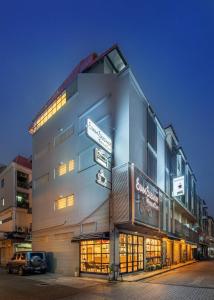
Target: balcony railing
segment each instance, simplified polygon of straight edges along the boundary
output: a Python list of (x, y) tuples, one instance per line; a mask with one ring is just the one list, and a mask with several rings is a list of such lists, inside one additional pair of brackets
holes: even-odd
[(192, 242), (197, 243), (199, 239), (199, 237), (198, 233), (194, 231), (185, 225), (176, 220), (175, 221), (175, 235), (181, 238), (183, 238), (187, 240), (188, 241)]
[(25, 189), (29, 189), (30, 188), (30, 184), (28, 182), (18, 181), (17, 182), (17, 187), (19, 187)]

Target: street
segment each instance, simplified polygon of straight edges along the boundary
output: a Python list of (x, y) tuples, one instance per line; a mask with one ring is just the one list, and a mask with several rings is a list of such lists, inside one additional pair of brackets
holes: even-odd
[(22, 277), (15, 275), (9, 275), (2, 269), (0, 273), (0, 300), (35, 300), (39, 300), (48, 299), (52, 300), (85, 299), (89, 300), (100, 299), (143, 299), (147, 300), (160, 299), (166, 300), (179, 299), (190, 299), (195, 300), (199, 299), (208, 300), (214, 299), (214, 261), (207, 261), (193, 264), (143, 281), (133, 282), (125, 282), (109, 283), (94, 279), (94, 280), (82, 278), (60, 277), (52, 274), (27, 276)]

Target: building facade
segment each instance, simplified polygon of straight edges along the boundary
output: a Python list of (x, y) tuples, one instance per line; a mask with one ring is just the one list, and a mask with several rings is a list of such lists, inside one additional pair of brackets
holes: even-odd
[(208, 243), (209, 241), (208, 250), (208, 257), (212, 259), (214, 258), (214, 221), (213, 217), (209, 216), (208, 217)]
[(193, 259), (198, 244), (199, 210), (195, 177), (172, 126), (163, 127), (148, 101), (118, 46), (114, 46), (100, 55), (94, 53), (81, 61), (37, 115), (29, 129), (32, 135), (33, 147), (33, 250), (42, 250), (53, 253), (52, 271), (73, 275), (75, 272), (95, 274), (107, 274), (110, 266), (119, 266), (122, 273), (160, 268), (164, 265), (176, 264)]
[(31, 161), (24, 157), (18, 156), (7, 166), (2, 166), (0, 169), (0, 265), (6, 265), (8, 261), (16, 251), (31, 249), (31, 247), (32, 208), (32, 193), (31, 188), (32, 174)]

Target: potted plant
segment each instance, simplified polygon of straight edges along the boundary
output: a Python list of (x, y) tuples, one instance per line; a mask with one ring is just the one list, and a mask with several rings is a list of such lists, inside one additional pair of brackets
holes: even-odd
[(114, 264), (113, 263), (109, 265), (109, 271), (108, 276), (108, 280), (111, 281), (114, 279)]

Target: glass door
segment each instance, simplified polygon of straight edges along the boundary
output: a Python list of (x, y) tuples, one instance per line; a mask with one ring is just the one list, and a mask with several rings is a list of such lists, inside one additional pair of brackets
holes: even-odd
[(128, 273), (143, 270), (144, 265), (143, 262), (143, 237), (140, 237), (136, 235), (124, 234), (120, 234), (119, 240), (120, 244), (120, 264), (121, 272), (124, 273)]

